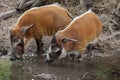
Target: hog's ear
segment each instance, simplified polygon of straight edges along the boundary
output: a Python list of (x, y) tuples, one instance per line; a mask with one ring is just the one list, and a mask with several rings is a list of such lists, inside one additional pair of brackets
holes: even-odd
[(77, 42), (78, 40), (70, 38), (65, 37), (63, 38), (62, 39), (62, 44), (64, 44), (68, 42), (68, 41)]
[(33, 24), (29, 25), (31, 26), (24, 26), (21, 28), (21, 32), (24, 36), (28, 30), (29, 32), (29, 28), (30, 30), (33, 26)]

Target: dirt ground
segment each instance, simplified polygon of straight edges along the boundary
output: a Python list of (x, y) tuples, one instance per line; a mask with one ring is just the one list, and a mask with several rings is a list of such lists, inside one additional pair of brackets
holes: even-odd
[[(101, 58), (100, 61), (98, 61), (100, 64), (104, 64), (108, 66), (113, 66), (116, 68), (112, 68), (114, 73), (115, 70), (117, 76), (115, 80), (120, 80), (120, 46), (120, 17), (114, 13), (116, 13), (116, 11), (117, 7), (120, 2), (120, 0), (91, 0), (95, 2), (94, 3), (93, 9), (96, 14), (100, 17), (103, 23), (103, 32), (100, 37), (101, 41), (100, 46), (98, 46), (102, 49), (100, 51), (98, 50), (93, 50), (94, 56), (96, 61), (92, 61), (94, 62), (93, 63), (95, 62), (95, 64), (100, 57)], [(0, 47), (3, 47), (8, 50), (8, 54), (10, 51), (10, 42), (9, 38), (10, 30), (17, 21), (17, 20), (22, 13), (20, 14), (14, 14), (12, 17), (5, 20), (2, 20), (0, 23)], [(60, 4), (65, 8), (75, 17), (85, 12), (86, 10), (80, 6), (79, 0), (69, 0), (71, 1), (65, 0), (67, 1), (66, 3), (62, 0), (61, 0)], [(10, 10), (14, 9), (17, 4), (17, 0), (0, 0), (0, 14)], [(29, 55), (29, 56), (36, 51), (36, 47), (34, 41), (35, 40), (31, 41), (29, 46), (26, 49), (26, 54), (24, 55)], [(42, 39), (45, 44), (45, 50), (48, 46), (48, 44), (50, 40), (50, 37), (46, 37)], [(100, 79), (95, 79), (97, 77), (92, 75), (92, 77), (91, 79), (88, 77), (90, 79), (82, 79), (82, 80), (100, 80)], [(72, 78), (68, 79), (66, 77), (62, 79), (64, 80), (72, 80)], [(40, 67), (42, 68), (43, 69), (45, 65)], [(78, 68), (76, 69), (74, 65), (74, 67), (77, 72)], [(57, 70), (59, 70), (64, 69), (62, 68), (61, 68)], [(67, 67), (68, 69), (68, 63), (67, 65), (65, 64)], [(83, 73), (80, 78), (84, 75)], [(51, 66), (50, 68), (46, 67), (49, 69), (51, 69)], [(99, 57), (98, 59), (97, 57), (98, 55)], [(78, 76), (76, 80), (79, 78)], [(105, 80), (106, 79), (102, 79), (101, 80)], [(54, 71), (54, 69), (51, 70)], [(59, 74), (60, 71), (58, 71)], [(110, 74), (110, 75), (114, 76), (111, 74)], [(52, 79), (54, 80), (56, 78)], [(112, 77), (113, 78), (116, 76)], [(41, 64), (43, 64), (42, 62)], [(58, 63), (56, 64), (58, 65)], [(63, 67), (63, 63), (62, 66)], [(58, 66), (56, 67), (58, 68)], [(69, 67), (71, 67), (70, 65)], [(24, 68), (23, 70), (25, 70)], [(68, 71), (70, 71), (69, 69)], [(85, 72), (84, 70), (83, 72)], [(92, 79), (93, 77), (94, 79)], [(44, 80), (43, 78), (42, 80)], [(47, 80), (46, 78), (45, 80)], [(109, 62), (110, 61), (112, 62)], [(91, 65), (91, 62), (90, 63)], [(118, 67), (115, 67), (116, 66)], [(45, 69), (46, 71), (46, 68)]]
[[(120, 4), (120, 1), (118, 0), (104, 0), (98, 1), (100, 0), (94, 0), (96, 1), (92, 0), (94, 1), (94, 4), (93, 9), (96, 14), (100, 17), (103, 23), (103, 32), (100, 38), (102, 42), (101, 43), (102, 49), (104, 49), (104, 51), (105, 55), (109, 55), (110, 52), (113, 56), (114, 55), (119, 52), (120, 52), (120, 26), (119, 28), (120, 24), (120, 17), (115, 15), (116, 9), (118, 5), (119, 2)], [(18, 17), (23, 13), (19, 14), (14, 14), (12, 17), (5, 20), (0, 21), (0, 34), (1, 32), (0, 37), (0, 46), (2, 46), (8, 49), (8, 53), (9, 52), (10, 44), (9, 36), (10, 32), (10, 29), (14, 26), (17, 21)], [(61, 0), (61, 2), (59, 1), (62, 7), (66, 8), (73, 16), (74, 17), (75, 17), (85, 12), (86, 10), (86, 9), (81, 7), (80, 5), (80, 1), (78, 0), (76, 0), (72, 1), (74, 0), (64, 2), (64, 0)], [(19, 2), (15, 0), (9, 1), (11, 0), (1, 0), (0, 3), (0, 14), (14, 9), (18, 3)], [(48, 37), (47, 36), (48, 41), (45, 39), (42, 40), (46, 43), (50, 43), (48, 42), (50, 38)], [(54, 3), (53, 1), (52, 3)]]

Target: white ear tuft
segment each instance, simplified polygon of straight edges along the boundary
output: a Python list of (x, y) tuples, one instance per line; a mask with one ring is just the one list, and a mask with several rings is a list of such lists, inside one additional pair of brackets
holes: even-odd
[(70, 38), (64, 37), (62, 40), (62, 42), (63, 44), (69, 41), (77, 42), (78, 40)]

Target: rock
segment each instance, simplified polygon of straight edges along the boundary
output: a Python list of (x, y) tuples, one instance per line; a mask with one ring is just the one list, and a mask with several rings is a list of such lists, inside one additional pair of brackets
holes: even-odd
[(0, 56), (5, 55), (7, 55), (7, 51), (4, 47), (0, 46)]

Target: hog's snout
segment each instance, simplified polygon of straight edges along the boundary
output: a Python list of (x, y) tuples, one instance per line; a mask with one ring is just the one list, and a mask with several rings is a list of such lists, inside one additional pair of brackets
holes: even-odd
[(22, 58), (22, 56), (23, 54), (25, 52), (14, 48), (12, 48), (10, 54), (11, 52), (10, 56), (11, 58), (10, 59), (11, 61), (16, 60), (21, 60)]
[(46, 60), (47, 63), (52, 63), (54, 61), (52, 60)]

